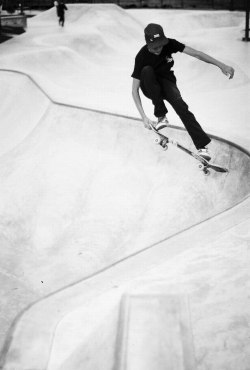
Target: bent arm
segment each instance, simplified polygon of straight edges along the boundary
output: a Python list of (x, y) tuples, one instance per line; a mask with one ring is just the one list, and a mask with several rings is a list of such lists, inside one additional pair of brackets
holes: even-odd
[(133, 99), (135, 103), (137, 109), (143, 121), (145, 127), (149, 129), (151, 129), (150, 126), (151, 121), (146, 115), (143, 108), (139, 92), (140, 84), (140, 80), (133, 78), (132, 87), (132, 93)]
[(230, 79), (232, 79), (234, 75), (234, 70), (232, 67), (225, 64), (206, 54), (200, 51), (187, 46), (186, 45), (182, 53), (184, 53), (191, 56), (203, 61), (204, 62), (215, 65), (216, 66), (221, 69), (222, 73), (223, 73), (228, 76), (229, 76)]
[(144, 110), (142, 106), (141, 100), (139, 92), (140, 82), (141, 81), (134, 78), (133, 77), (132, 88), (132, 95), (136, 106), (140, 114), (142, 119), (144, 119), (146, 116)]

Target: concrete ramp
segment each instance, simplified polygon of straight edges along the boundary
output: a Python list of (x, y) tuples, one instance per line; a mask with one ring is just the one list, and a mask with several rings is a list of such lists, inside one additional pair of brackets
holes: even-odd
[(0, 83), (1, 87), (0, 92), (0, 102), (1, 100), (0, 114), (1, 118), (0, 123), (0, 156), (9, 151), (24, 140), (25, 138), (37, 124), (49, 106), (50, 101), (31, 80), (21, 73), (15, 73), (3, 71), (0, 71)]
[[(228, 143), (215, 139), (211, 147), (215, 162), (229, 168), (229, 174), (213, 173), (206, 178), (198, 169), (196, 160), (174, 147), (165, 152), (154, 144), (154, 134), (146, 130), (136, 121), (52, 104), (40, 122), (18, 147), (1, 161), (0, 172), (1, 181), (0, 190), (1, 195), (0, 212), (1, 226), (5, 236), (3, 241), (5, 253), (19, 253), (19, 266), (11, 266), (12, 273), (40, 295), (52, 292), (126, 257), (187, 229), (235, 205), (247, 197), (249, 193), (250, 160), (247, 153)], [(191, 144), (185, 130), (169, 129), (168, 134), (188, 146)], [(2, 258), (3, 269), (9, 269)], [(52, 267), (48, 269), (48, 258)]]
[[(215, 162), (229, 168), (229, 174), (212, 173), (207, 178), (198, 169), (196, 160), (174, 147), (165, 152), (154, 143), (154, 134), (144, 129), (140, 122), (117, 116), (92, 112), (72, 107), (54, 104), (45, 97), (30, 80), (19, 74), (15, 79), (15, 84), (25, 85), (27, 101), (16, 89), (22, 123), (21, 136), (18, 136), (19, 122), (17, 117), (13, 120), (11, 105), (14, 100), (8, 101), (7, 95), (2, 97), (8, 107), (3, 126), (10, 145), (5, 145), (5, 154), (0, 161), (0, 182), (1, 278), (7, 293), (19, 285), (19, 294), (6, 295), (3, 305), (2, 328), (3, 338), (8, 329), (8, 324), (18, 313), (30, 303), (68, 285), (85, 278), (132, 255), (144, 250), (226, 210), (244, 200), (249, 194), (250, 159), (247, 152), (227, 142), (214, 138), (211, 148)], [(171, 128), (167, 133), (188, 147), (192, 145), (185, 130)], [(8, 79), (14, 77), (7, 74)]]

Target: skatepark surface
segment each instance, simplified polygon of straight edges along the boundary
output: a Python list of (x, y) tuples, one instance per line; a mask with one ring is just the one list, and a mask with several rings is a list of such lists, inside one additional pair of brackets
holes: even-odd
[[(112, 369), (116, 327), (120, 297), (126, 292), (137, 294), (187, 294), (189, 298), (196, 366), (198, 370), (232, 369), (248, 370), (250, 354), (249, 330), (250, 316), (249, 288), (250, 212), (250, 130), (249, 126), (250, 44), (243, 42), (244, 12), (173, 10), (126, 10), (111, 4), (68, 5), (65, 28), (59, 28), (54, 7), (30, 19), (26, 33), (0, 45), (0, 236), (1, 244), (0, 267), (1, 303), (0, 324), (1, 368), (8, 370), (48, 369), (75, 370), (84, 364), (85, 369)], [(229, 81), (217, 68), (180, 53), (175, 56), (175, 73), (183, 96), (203, 127), (213, 138), (210, 147), (214, 162), (229, 169), (227, 174), (212, 172), (207, 177), (200, 171), (196, 160), (171, 145), (166, 152), (154, 143), (154, 132), (144, 129), (132, 100), (131, 90), (134, 56), (143, 44), (143, 29), (150, 21), (162, 24), (166, 34), (194, 48), (199, 49), (235, 68), (235, 78)], [(195, 149), (181, 122), (169, 106), (170, 127), (164, 132), (190, 149)], [(152, 103), (142, 97), (148, 115), (152, 118)]]

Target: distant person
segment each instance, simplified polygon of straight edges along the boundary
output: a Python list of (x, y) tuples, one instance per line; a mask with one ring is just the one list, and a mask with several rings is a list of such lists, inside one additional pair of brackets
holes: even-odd
[[(215, 65), (226, 75), (231, 79), (234, 75), (234, 69), (230, 67), (202, 52), (185, 45), (177, 40), (165, 37), (163, 29), (160, 25), (151, 23), (144, 29), (146, 44), (140, 50), (135, 58), (135, 63), (133, 72), (131, 76), (133, 78), (132, 89), (132, 93), (134, 101), (143, 121), (145, 128), (150, 129), (150, 123), (158, 130), (168, 126), (168, 121), (166, 115), (168, 111), (165, 105), (164, 100), (168, 101), (172, 106), (182, 121), (195, 146), (198, 150), (198, 154), (207, 160), (212, 159), (207, 147), (211, 140), (203, 130), (193, 114), (189, 110), (188, 106), (184, 101), (176, 84), (176, 78), (172, 69), (174, 62), (171, 54), (181, 52), (201, 60), (201, 61)], [(157, 118), (157, 122), (151, 121), (146, 115), (142, 106), (139, 90), (140, 88), (144, 95), (151, 100), (154, 106), (154, 114)]]
[(59, 18), (59, 26), (60, 24), (63, 28), (65, 21), (65, 10), (68, 10), (66, 5), (65, 5), (63, 0), (59, 0), (58, 2), (56, 1), (54, 2), (58, 4), (56, 5), (57, 9), (57, 15)]

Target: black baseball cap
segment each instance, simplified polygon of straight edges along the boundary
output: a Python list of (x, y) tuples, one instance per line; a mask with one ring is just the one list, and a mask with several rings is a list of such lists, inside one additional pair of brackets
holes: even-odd
[(168, 43), (168, 39), (165, 37), (163, 29), (160, 25), (152, 23), (148, 24), (144, 31), (145, 35), (145, 39), (148, 46), (158, 47), (166, 45)]

